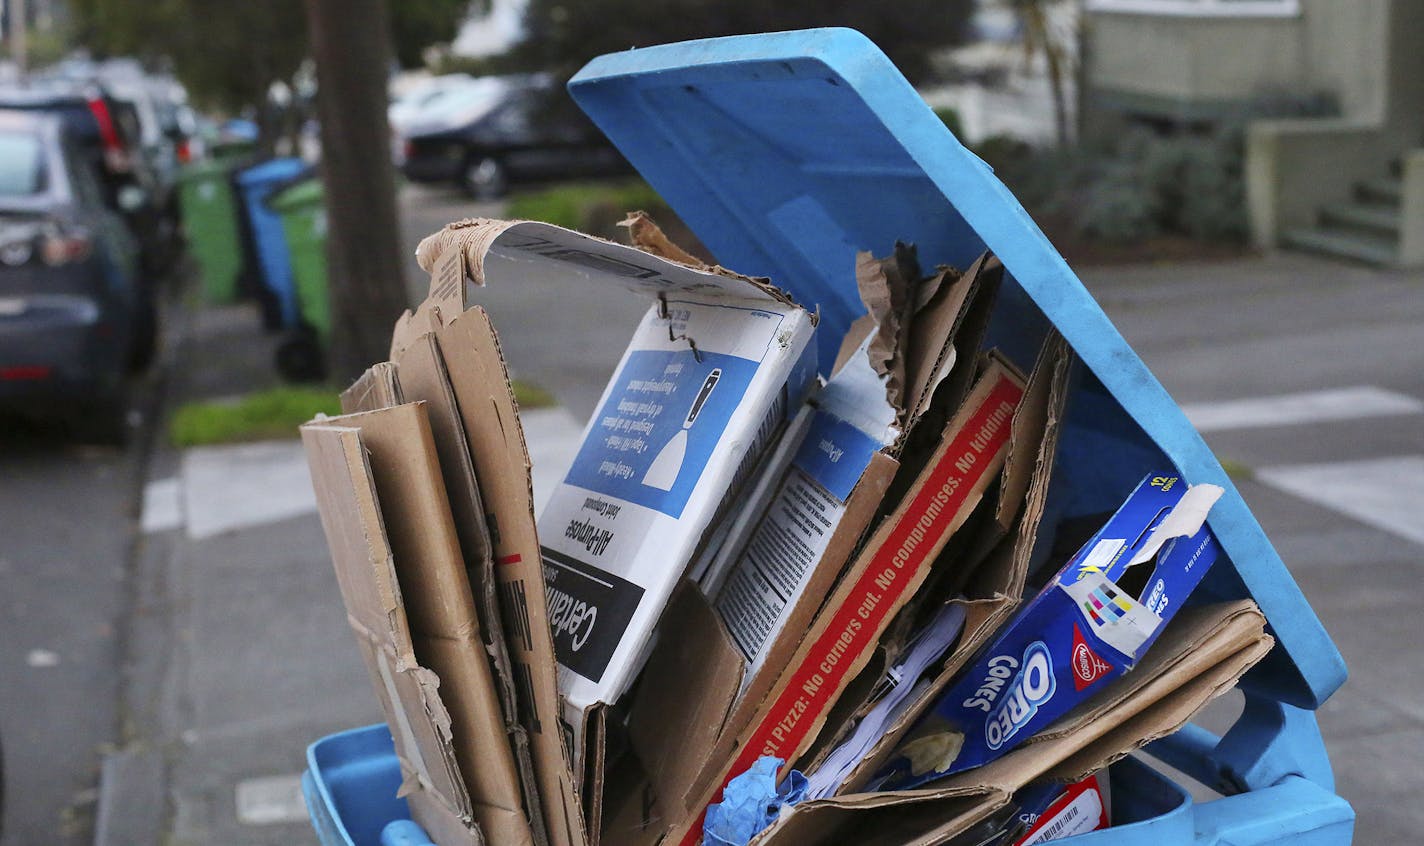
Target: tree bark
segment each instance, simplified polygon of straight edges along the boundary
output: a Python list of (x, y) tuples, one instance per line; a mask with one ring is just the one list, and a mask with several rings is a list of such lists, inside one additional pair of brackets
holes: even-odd
[(304, 0), (318, 81), (317, 112), (321, 125), (322, 171), (328, 220), (329, 291), (332, 320), (331, 375), (338, 380), (352, 380), (372, 364), (387, 358), (392, 325), (407, 304), (399, 246), (400, 238), (386, 109), (390, 27), (385, 0)]

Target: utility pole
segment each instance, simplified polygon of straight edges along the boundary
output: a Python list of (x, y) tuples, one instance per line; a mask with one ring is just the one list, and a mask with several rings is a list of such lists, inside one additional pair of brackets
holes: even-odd
[(329, 226), (327, 247), (332, 321), (331, 375), (339, 381), (353, 379), (370, 366), (387, 358), (392, 325), (408, 304), (400, 257), (400, 238), (386, 109), (390, 27), (385, 0), (304, 0), (318, 83), (317, 112), (321, 124), (322, 172)]

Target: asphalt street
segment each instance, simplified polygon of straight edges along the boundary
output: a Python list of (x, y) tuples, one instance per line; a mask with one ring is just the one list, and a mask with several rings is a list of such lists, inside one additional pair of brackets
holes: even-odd
[(140, 486), (138, 446), (125, 450), (76, 446), (17, 420), (0, 423), (0, 602), (0, 741), (4, 748), (5, 843), (17, 845), (41, 843), (74, 846), (90, 842), (101, 753), (120, 736), (119, 692), (122, 620), (128, 604), (127, 577)]
[[(75, 448), (56, 438), (6, 436), (0, 457), (0, 724), (6, 763), (5, 846), (90, 843), (104, 753), (116, 748), (157, 755), (172, 791), (158, 801), (172, 844), (314, 843), (293, 791), (306, 741), (377, 718), (365, 675), (350, 639), (314, 514), (274, 512), (262, 522), (206, 535), (190, 525), (156, 525), (137, 542), (142, 484), (199, 478), (204, 457), (160, 450), (140, 478), (139, 453)], [(1336, 769), (1337, 788), (1360, 812), (1356, 843), (1413, 842), (1424, 823), (1424, 808), (1413, 798), (1424, 791), (1424, 661), (1413, 647), (1424, 586), (1419, 519), (1424, 501), (1424, 273), (1388, 272), (1282, 255), (1233, 262), (1082, 270), (1086, 284), (1158, 377), (1198, 421), (1349, 662), (1353, 677), (1318, 714)], [(579, 419), (588, 414), (644, 305), (638, 299), (512, 287), (481, 292), (515, 375), (548, 388)], [(232, 310), (199, 314), (189, 336), (205, 340), (182, 357), (183, 396), (218, 396), (269, 383), (270, 340), (262, 339), (250, 314)], [(446, 191), (410, 188), (402, 195), (406, 249), (450, 219), (499, 212)], [(406, 281), (415, 299), (426, 284), (412, 260)], [(258, 460), (244, 454), (235, 465), (257, 472)]]

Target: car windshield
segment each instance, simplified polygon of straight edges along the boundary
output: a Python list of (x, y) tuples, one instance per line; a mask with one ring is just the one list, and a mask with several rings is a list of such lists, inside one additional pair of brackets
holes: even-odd
[(0, 131), (0, 198), (30, 197), (42, 193), (45, 188), (44, 157), (41, 139), (33, 133), (8, 131)]
[(503, 101), (510, 88), (501, 81), (493, 78), (475, 79), (468, 84), (443, 89), (420, 107), (413, 120), (422, 123), (456, 126), (471, 122), (491, 111)]

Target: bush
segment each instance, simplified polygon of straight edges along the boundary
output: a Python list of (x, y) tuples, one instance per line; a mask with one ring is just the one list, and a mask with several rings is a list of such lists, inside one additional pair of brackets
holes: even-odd
[(666, 217), (670, 211), (662, 199), (642, 180), (635, 179), (619, 182), (568, 183), (537, 191), (514, 195), (509, 202), (508, 214), (511, 219), (537, 220), (619, 241), (617, 225), (629, 211), (645, 210), (655, 217)]

